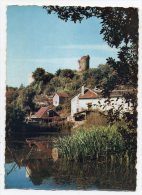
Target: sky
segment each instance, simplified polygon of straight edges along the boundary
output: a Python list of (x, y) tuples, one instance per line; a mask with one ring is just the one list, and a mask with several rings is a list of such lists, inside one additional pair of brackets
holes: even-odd
[(103, 35), (100, 35), (101, 25), (100, 20), (94, 17), (89, 19), (85, 19), (80, 23), (74, 23), (70, 21), (65, 22), (58, 18), (56, 14), (49, 15), (42, 7), (34, 6), (8, 6), (7, 13), (7, 80), (6, 78), (8, 86), (18, 87), (22, 84), (26, 86), (29, 84), (29, 79), (32, 74), (38, 67), (42, 67), (48, 72), (55, 73), (59, 68), (61, 69), (70, 68), (68, 69), (78, 70), (79, 66), (78, 61), (82, 56), (86, 55), (90, 55), (90, 67), (93, 68), (97, 67), (100, 64), (105, 64), (108, 57), (117, 57), (117, 50), (114, 48), (110, 48), (104, 40), (103, 42)]

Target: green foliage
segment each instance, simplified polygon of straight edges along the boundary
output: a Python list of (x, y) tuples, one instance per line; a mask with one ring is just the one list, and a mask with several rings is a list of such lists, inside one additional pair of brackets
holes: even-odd
[(33, 73), (33, 75), (32, 75), (34, 79), (34, 82), (37, 83), (42, 82), (44, 84), (48, 83), (54, 76), (53, 74), (47, 72), (42, 68), (37, 68)]
[(63, 69), (62, 71), (61, 69), (60, 76), (61, 76), (72, 79), (74, 76), (74, 71), (70, 69)]
[(17, 97), (18, 96), (18, 92), (17, 88), (9, 87), (7, 85), (6, 92), (6, 103), (7, 105), (12, 103)]
[(55, 74), (57, 76), (65, 77), (68, 78), (72, 79), (74, 76), (74, 71), (70, 69), (58, 69)]
[(57, 105), (55, 109), (57, 112), (62, 110), (63, 109), (61, 105), (58, 105), (58, 107)]
[(46, 85), (49, 81), (50, 83), (50, 81), (54, 76), (54, 75), (50, 73), (46, 73), (43, 78), (44, 85), (45, 83)]
[(52, 84), (48, 84), (50, 85), (46, 85), (44, 88), (41, 92), (41, 93), (44, 92), (44, 94), (52, 95), (55, 94), (56, 91), (54, 90), (56, 89), (54, 85)]
[(10, 133), (15, 131), (18, 129), (15, 127), (18, 127), (23, 123), (24, 119), (25, 113), (20, 110), (21, 109), (17, 108), (13, 105), (7, 105), (6, 108), (6, 133)]
[(61, 72), (61, 69), (58, 69), (55, 74), (57, 76), (59, 76)]
[(107, 119), (105, 115), (104, 117), (104, 114), (98, 111), (99, 112), (96, 111), (92, 113), (91, 113), (87, 116), (87, 120), (86, 121), (83, 125), (83, 127), (89, 128), (94, 125), (94, 126), (98, 127), (96, 126), (107, 126), (108, 122), (107, 124)]
[(107, 83), (108, 79), (110, 79), (110, 78), (114, 73), (114, 69), (107, 64), (102, 64), (97, 67), (99, 68), (93, 68), (86, 71), (82, 74), (82, 82), (87, 86), (91, 88), (95, 88), (93, 87), (95, 86), (101, 89), (105, 89), (104, 88)]
[(50, 85), (55, 86), (55, 88), (62, 86), (61, 85), (61, 80), (63, 80), (59, 77), (55, 77), (50, 81)]
[(137, 149), (137, 134), (136, 129), (132, 129), (125, 126), (120, 126), (118, 129), (121, 134), (123, 137), (125, 144), (126, 149), (131, 153), (134, 151), (134, 153)]
[(42, 68), (37, 68), (33, 73), (32, 75), (34, 79), (36, 82), (39, 81), (43, 80), (43, 78), (45, 74), (45, 70)]
[(28, 87), (24, 89), (19, 91), (19, 95), (16, 100), (16, 107), (18, 107), (21, 111), (25, 112), (29, 112), (35, 109), (34, 108), (35, 105), (33, 101), (34, 99), (34, 97), (36, 93), (33, 88), (29, 87)]
[(60, 138), (57, 141), (56, 146), (58, 147), (62, 157), (67, 159), (70, 160), (82, 160), (86, 158), (90, 158), (90, 159), (98, 156), (112, 154), (117, 154), (121, 153), (126, 150), (125, 149), (124, 141), (121, 135), (117, 130), (117, 128), (113, 126), (103, 127), (97, 127), (97, 129), (94, 125), (92, 128), (79, 130), (72, 135), (68, 137)]

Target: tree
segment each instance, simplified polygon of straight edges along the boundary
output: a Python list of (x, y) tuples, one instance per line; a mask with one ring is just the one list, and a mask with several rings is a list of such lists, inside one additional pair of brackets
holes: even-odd
[(7, 105), (12, 103), (17, 97), (18, 95), (17, 88), (9, 87), (7, 85), (6, 90), (6, 103)]
[(35, 81), (39, 81), (43, 80), (43, 79), (45, 75), (45, 70), (42, 68), (37, 68), (33, 73), (32, 77), (33, 77)]
[(33, 88), (29, 87), (26, 88), (20, 91), (19, 96), (17, 98), (16, 103), (16, 107), (20, 109), (20, 110), (24, 112), (29, 113), (29, 112), (34, 110), (35, 104), (33, 100), (34, 100), (34, 97), (36, 93), (35, 92)]
[(74, 71), (70, 69), (62, 69), (60, 75), (64, 77), (72, 79), (74, 76)]
[(55, 74), (57, 76), (59, 76), (61, 72), (61, 69), (58, 69)]
[(22, 123), (23, 123), (25, 114), (20, 109), (15, 107), (15, 106), (11, 104), (12, 105), (8, 104), (10, 105), (6, 105), (6, 132), (8, 136), (11, 132), (19, 131), (19, 128)]
[(54, 75), (48, 72), (47, 71), (43, 77), (43, 83), (46, 84), (50, 82), (50, 81), (54, 76)]
[(43, 81), (43, 84), (45, 84), (49, 82), (54, 76), (54, 75), (48, 72), (47, 72), (42, 68), (37, 68), (33, 73), (32, 77), (33, 77), (35, 82), (38, 82)]

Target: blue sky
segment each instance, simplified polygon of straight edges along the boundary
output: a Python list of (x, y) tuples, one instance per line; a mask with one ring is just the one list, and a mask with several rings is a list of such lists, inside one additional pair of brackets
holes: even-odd
[(114, 48), (110, 48), (107, 43), (103, 41), (102, 37), (99, 33), (101, 28), (100, 21), (96, 18), (92, 18), (85, 20), (83, 20), (81, 24), (79, 23), (75, 24), (69, 21), (65, 22), (59, 19), (56, 14), (48, 15), (45, 10), (41, 7), (35, 6), (9, 6), (7, 10), (7, 84), (11, 86), (20, 86), (21, 84), (28, 85), (28, 78), (37, 67), (41, 67), (49, 72), (54, 73), (60, 68), (68, 68), (78, 70), (78, 60), (81, 56), (86, 55), (90, 55), (90, 67), (96, 67), (100, 64), (104, 64), (107, 58), (111, 56), (116, 58), (117, 54), (117, 50)]

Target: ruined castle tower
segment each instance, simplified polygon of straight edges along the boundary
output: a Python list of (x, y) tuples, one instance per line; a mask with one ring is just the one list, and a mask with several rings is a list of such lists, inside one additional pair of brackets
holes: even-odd
[(84, 56), (79, 59), (81, 60), (78, 60), (79, 64), (79, 70), (80, 72), (85, 71), (89, 69), (89, 64), (90, 56), (88, 55), (86, 56)]

